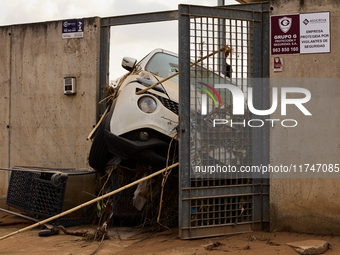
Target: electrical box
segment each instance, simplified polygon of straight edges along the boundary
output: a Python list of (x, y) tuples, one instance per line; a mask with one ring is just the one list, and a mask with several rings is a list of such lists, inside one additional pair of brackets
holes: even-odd
[(64, 94), (67, 95), (71, 95), (76, 94), (76, 78), (74, 77), (64, 77)]

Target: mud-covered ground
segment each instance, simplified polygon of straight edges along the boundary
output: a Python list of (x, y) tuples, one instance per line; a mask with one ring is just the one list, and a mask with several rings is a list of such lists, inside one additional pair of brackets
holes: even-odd
[[(235, 254), (256, 255), (269, 254), (290, 255), (298, 254), (290, 247), (286, 243), (311, 239), (326, 240), (330, 245), (330, 249), (323, 254), (327, 255), (340, 254), (340, 236), (328, 236), (312, 235), (283, 232), (270, 233), (266, 232), (255, 232), (221, 237), (192, 240), (180, 240), (178, 236), (178, 229), (167, 230), (159, 233), (152, 233), (132, 227), (109, 227), (109, 240), (104, 240), (95, 254), (165, 254), (177, 254), (196, 255), (207, 254), (211, 255), (220, 254), (224, 254), (231, 255)], [(42, 254), (89, 255), (93, 253), (98, 247), (101, 242), (89, 241), (84, 237), (61, 234), (48, 237), (39, 237), (38, 233), (42, 228), (36, 228), (15, 235), (0, 241), (0, 254), (30, 254), (38, 255)], [(6, 235), (27, 226), (31, 225), (31, 222), (5, 213), (0, 212), (0, 236)], [(94, 234), (97, 227), (88, 225), (78, 227), (68, 228), (68, 230), (77, 231), (87, 231), (88, 234)]]

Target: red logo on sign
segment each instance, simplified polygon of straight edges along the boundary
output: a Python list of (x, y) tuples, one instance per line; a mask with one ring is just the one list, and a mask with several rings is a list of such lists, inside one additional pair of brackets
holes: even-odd
[(283, 63), (282, 58), (279, 57), (275, 57), (274, 60), (274, 72), (282, 72), (283, 68)]

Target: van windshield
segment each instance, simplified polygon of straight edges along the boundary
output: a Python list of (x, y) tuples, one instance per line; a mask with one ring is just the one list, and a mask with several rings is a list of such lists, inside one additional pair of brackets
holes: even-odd
[[(170, 54), (158, 52), (149, 61), (146, 66), (146, 71), (150, 72), (162, 78), (166, 78), (175, 73), (179, 71), (178, 58), (177, 56), (170, 55)], [(203, 82), (214, 83), (230, 83), (229, 79), (225, 79), (221, 74), (221, 76), (197, 64), (190, 68), (190, 77)], [(173, 82), (179, 84), (179, 76), (177, 75), (169, 79)]]
[[(146, 66), (146, 71), (148, 71), (160, 77), (165, 78), (166, 78), (175, 73), (178, 72), (178, 57), (169, 54), (163, 53), (156, 53), (150, 60)], [(177, 83), (178, 85), (178, 75), (170, 79), (171, 81)]]

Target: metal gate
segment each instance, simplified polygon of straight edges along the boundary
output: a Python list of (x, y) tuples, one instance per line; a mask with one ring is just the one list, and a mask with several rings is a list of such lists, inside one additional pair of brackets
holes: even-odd
[[(180, 155), (179, 226), (181, 238), (186, 239), (245, 232), (268, 227), (269, 217), (269, 181), (267, 177), (240, 172), (240, 168), (269, 163), (269, 129), (265, 127), (252, 129), (248, 124), (255, 118), (246, 105), (242, 116), (233, 114), (233, 96), (230, 90), (232, 85), (240, 93), (239, 97), (247, 97), (249, 87), (254, 89), (252, 100), (255, 109), (268, 109), (269, 97), (269, 84), (262, 79), (269, 76), (269, 57), (268, 52), (269, 38), (268, 31), (269, 25), (268, 4), (254, 4), (229, 7), (204, 7), (188, 5), (180, 5), (178, 14), (179, 24), (179, 65), (180, 75), (179, 79), (180, 105)], [(266, 117), (256, 116), (257, 121)]]

